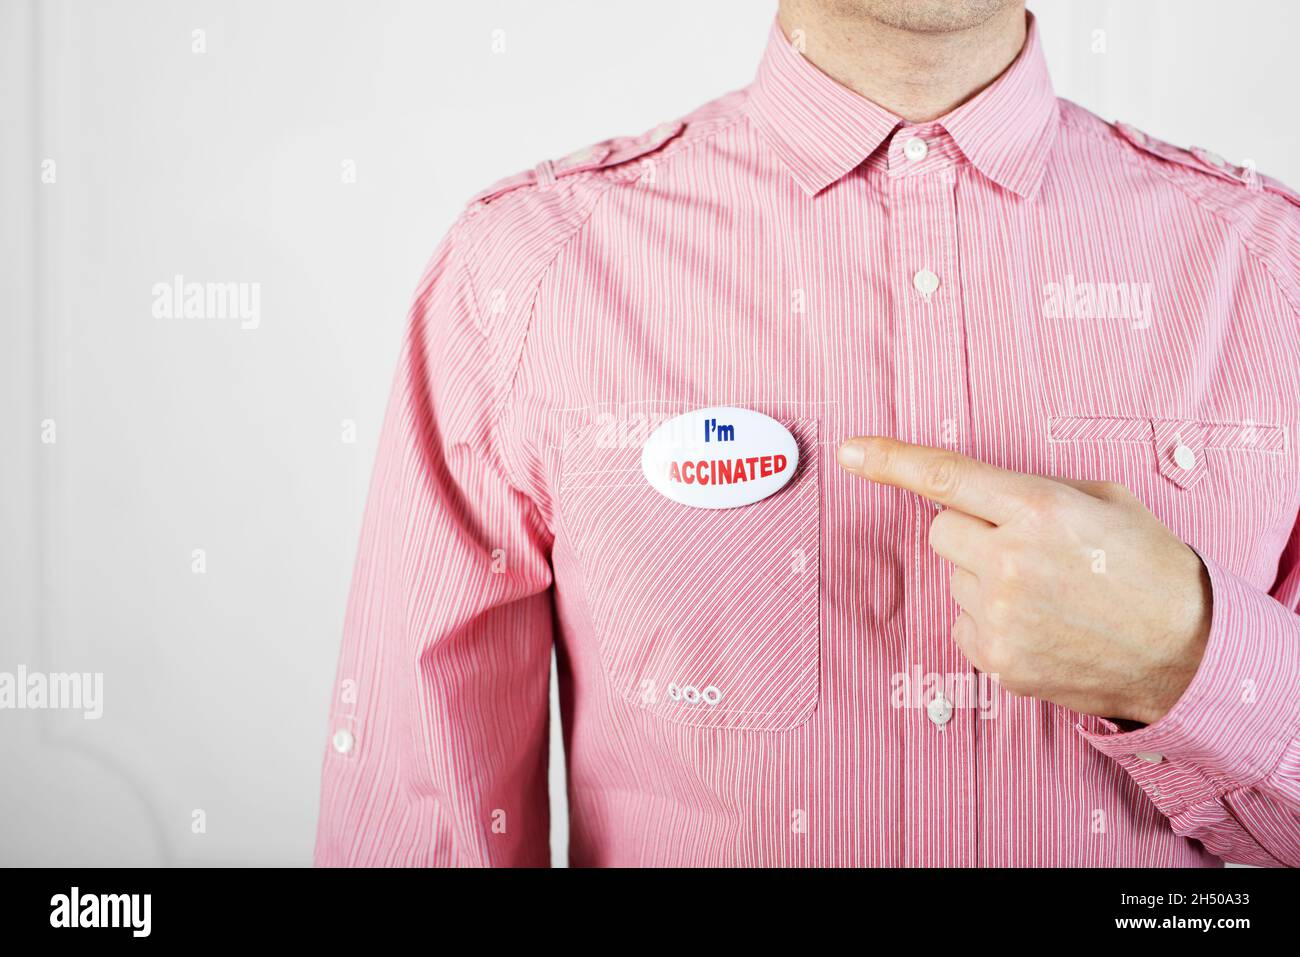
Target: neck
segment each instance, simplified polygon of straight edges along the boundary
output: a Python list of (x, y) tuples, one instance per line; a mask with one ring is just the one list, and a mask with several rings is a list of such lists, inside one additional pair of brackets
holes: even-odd
[(855, 3), (827, 3), (823, 0), (780, 0), (778, 19), (787, 38), (802, 30), (804, 57), (829, 77), (909, 122), (926, 122), (946, 114), (987, 87), (1016, 58), (1026, 38), (1026, 20), (1022, 2), (1001, 4), (984, 19), (946, 29), (926, 29), (875, 18), (857, 9)]

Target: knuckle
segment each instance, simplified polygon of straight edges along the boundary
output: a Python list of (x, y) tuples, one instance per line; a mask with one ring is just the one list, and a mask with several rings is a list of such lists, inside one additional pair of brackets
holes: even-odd
[(959, 482), (960, 464), (957, 458), (947, 453), (932, 458), (923, 468), (921, 479), (922, 488), (930, 495), (939, 498), (948, 498), (956, 491)]
[(1039, 525), (1045, 525), (1055, 521), (1063, 506), (1065, 487), (1052, 483), (1046, 483), (1025, 494), (1022, 501), (1023, 512), (1031, 521)]
[(1013, 596), (1007, 588), (995, 590), (987, 596), (984, 605), (984, 617), (991, 628), (998, 633), (1006, 632), (1014, 623), (1016, 605)]
[(1005, 655), (1002, 643), (995, 639), (989, 639), (984, 642), (981, 648), (979, 665), (981, 670), (995, 677), (999, 682), (1003, 681), (1002, 675), (1005, 663)]
[(976, 657), (977, 629), (973, 620), (969, 615), (963, 613), (959, 615), (953, 624), (951, 633), (953, 639), (960, 649), (970, 658)]
[(897, 459), (896, 451), (892, 443), (878, 438), (871, 438), (865, 444), (866, 454), (865, 458), (867, 474), (878, 476), (887, 476), (893, 474), (896, 467)]
[(949, 591), (953, 598), (960, 602), (962, 597), (965, 597), (966, 580), (963, 576), (961, 569), (954, 569), (949, 576)]
[(1012, 582), (1020, 580), (1025, 573), (1026, 565), (1023, 558), (1019, 552), (1009, 549), (1005, 549), (1000, 552), (997, 559), (997, 568), (998, 576), (1004, 581)]
[(1003, 639), (994, 639), (989, 641), (985, 652), (986, 666), (985, 670), (1000, 682), (1005, 683), (1009, 682), (1017, 687), (1021, 678), (1018, 674), (1019, 669), (1015, 667), (1015, 655), (1012, 646)]
[(928, 542), (931, 548), (937, 548), (950, 538), (952, 531), (953, 513), (948, 511), (941, 511), (931, 522), (928, 535)]

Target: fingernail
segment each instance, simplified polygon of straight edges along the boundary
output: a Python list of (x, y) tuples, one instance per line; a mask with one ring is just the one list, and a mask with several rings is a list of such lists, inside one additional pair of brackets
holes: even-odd
[(865, 447), (859, 442), (850, 439), (839, 446), (837, 452), (837, 459), (842, 468), (852, 470), (860, 470), (865, 461)]

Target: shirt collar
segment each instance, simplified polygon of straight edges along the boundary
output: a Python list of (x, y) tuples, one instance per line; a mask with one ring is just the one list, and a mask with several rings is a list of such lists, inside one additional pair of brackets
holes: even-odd
[[(816, 194), (861, 164), (904, 120), (828, 77), (799, 54), (774, 20), (765, 54), (747, 100), (747, 111), (789, 173), (808, 195)], [(1030, 198), (1037, 190), (1056, 132), (1058, 108), (1033, 16), (1029, 13), (1026, 42), (1015, 60), (995, 81), (966, 103), (934, 122), (948, 132), (971, 164), (988, 178), (1023, 197)]]

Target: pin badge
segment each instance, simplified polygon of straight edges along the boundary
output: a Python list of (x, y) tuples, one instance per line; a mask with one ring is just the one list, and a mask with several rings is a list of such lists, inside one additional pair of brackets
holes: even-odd
[(792, 478), (798, 463), (798, 446), (792, 434), (776, 420), (752, 410), (733, 407), (711, 407), (686, 413), (666, 421), (653, 431), (642, 448), (642, 470), (650, 485), (670, 500), (692, 507), (716, 509), (732, 508), (752, 504), (777, 492)]

